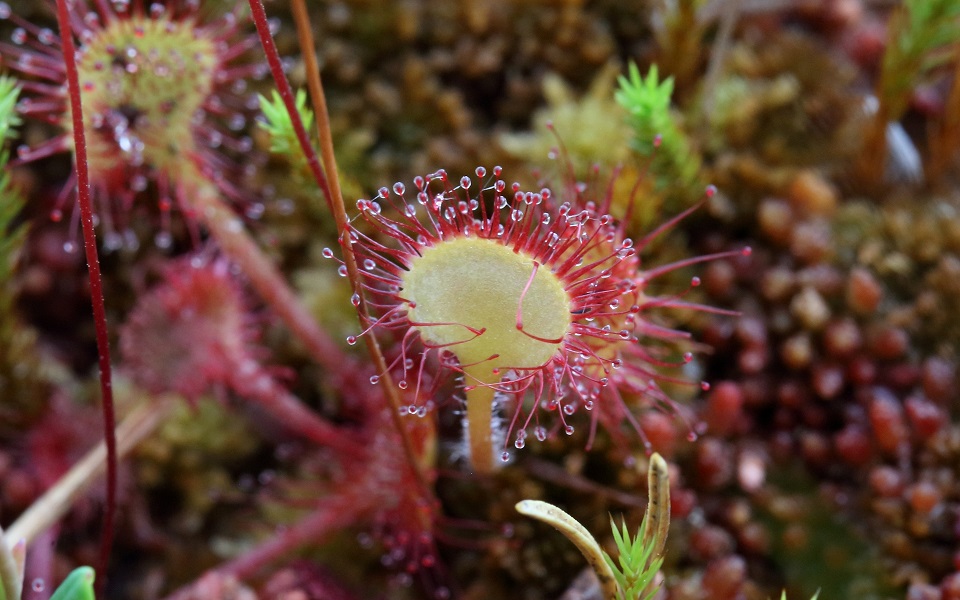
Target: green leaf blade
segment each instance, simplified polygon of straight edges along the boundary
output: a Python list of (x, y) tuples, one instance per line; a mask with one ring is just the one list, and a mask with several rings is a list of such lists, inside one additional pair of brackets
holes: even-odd
[(85, 565), (76, 569), (70, 573), (57, 589), (49, 600), (95, 600), (94, 588), (93, 586), (95, 575), (94, 569)]

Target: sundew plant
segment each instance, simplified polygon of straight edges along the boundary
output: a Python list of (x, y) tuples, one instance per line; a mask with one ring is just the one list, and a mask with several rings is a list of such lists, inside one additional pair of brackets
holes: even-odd
[[(154, 239), (163, 248), (173, 243), (169, 229), (170, 212), (175, 208), (189, 212), (195, 209), (187, 202), (199, 175), (215, 181), (228, 195), (239, 199), (243, 194), (236, 182), (236, 167), (223, 152), (249, 153), (252, 141), (241, 133), (257, 97), (245, 92), (249, 78), (266, 75), (266, 65), (249, 59), (257, 38), (239, 32), (244, 13), (240, 5), (222, 16), (210, 18), (200, 11), (200, 2), (143, 3), (77, 2), (71, 8), (71, 34), (79, 40), (77, 68), (84, 104), (84, 120), (91, 184), (100, 203), (97, 213), (104, 226), (104, 247), (109, 250), (137, 243), (129, 222), (132, 206), (149, 186), (154, 184), (162, 225)], [(19, 145), (16, 159), (22, 163), (72, 149), (74, 143), (59, 36), (52, 29), (38, 27), (16, 15), (7, 3), (0, 4), (0, 17), (15, 25), (10, 41), (2, 46), (8, 68), (23, 78), (24, 94), (18, 110), (24, 117), (57, 125), (62, 133), (34, 145)], [(71, 194), (65, 193), (52, 209), (51, 218), (57, 221), (74, 212), (65, 205)], [(195, 164), (196, 175), (184, 171), (185, 162)]]
[[(0, 247), (0, 598), (531, 598), (592, 596), (685, 599), (822, 596), (958, 598), (956, 515), (960, 513), (955, 413), (960, 316), (955, 309), (960, 258), (955, 139), (960, 128), (957, 13), (951, 2), (859, 3), (571, 3), (320, 0), (6, 0), (0, 12)], [(911, 145), (928, 178), (876, 186), (890, 140)], [(563, 88), (565, 118), (534, 133), (548, 144), (503, 148), (497, 141), (524, 138), (552, 89)], [(583, 553), (580, 557), (544, 528), (515, 514), (513, 507), (564, 532)], [(871, 89), (881, 108), (868, 115)]]
[[(466, 402), (466, 432), (471, 463), (479, 473), (492, 470), (495, 452), (507, 461), (506, 443), (521, 450), (529, 436), (541, 441), (558, 429), (572, 435), (575, 412), (592, 412), (591, 429), (600, 422), (616, 431), (626, 421), (643, 437), (629, 403), (633, 397), (649, 405), (678, 408), (657, 385), (661, 367), (677, 367), (693, 359), (687, 352), (673, 365), (656, 342), (687, 337), (648, 319), (647, 310), (665, 306), (707, 309), (673, 298), (647, 296), (647, 283), (663, 274), (693, 263), (737, 254), (708, 255), (644, 271), (636, 255), (659, 231), (635, 244), (607, 212), (612, 198), (591, 198), (591, 191), (574, 181), (562, 182), (556, 193), (549, 188), (524, 192), (518, 182), (508, 186), (500, 168), (477, 168), (474, 175), (452, 180), (444, 170), (416, 179), (409, 196), (403, 183), (381, 189), (375, 199), (358, 201), (357, 208), (376, 233), (393, 239), (394, 246), (385, 245), (372, 235), (356, 233), (355, 247), (373, 304), (381, 314), (368, 325), (401, 332), (398, 386), (419, 385), (420, 361), (432, 358), (461, 376)], [(556, 416), (556, 424), (541, 419), (541, 409)], [(507, 416), (493, 414), (497, 404)], [(423, 403), (437, 402), (428, 396)]]
[[(407, 570), (435, 569), (434, 434), (396, 419), (398, 411), (428, 419), (463, 401), (464, 464), (470, 473), (490, 475), (530, 438), (539, 442), (584, 423), (592, 446), (600, 423), (623, 443), (632, 438), (650, 447), (638, 419), (639, 412), (658, 408), (681, 417), (693, 437), (695, 417), (659, 387), (663, 381), (691, 383), (676, 374), (693, 356), (674, 344), (689, 337), (650, 316), (657, 307), (713, 310), (675, 296), (652, 296), (648, 284), (662, 275), (707, 260), (742, 255), (749, 251), (721, 252), (642, 269), (639, 255), (650, 241), (678, 223), (683, 214), (635, 242), (609, 213), (613, 191), (563, 176), (552, 185), (526, 192), (519, 182), (508, 185), (500, 166), (451, 180), (443, 169), (414, 179), (411, 193), (400, 183), (356, 204), (359, 219), (347, 224), (330, 148), (325, 146), (323, 174), (302, 120), (304, 95), (294, 102), (259, 1), (250, 2), (260, 39), (246, 32), (247, 11), (239, 4), (215, 17), (201, 2), (60, 2), (54, 4), (61, 30), (38, 26), (2, 3), (0, 17), (15, 27), (0, 51), (21, 82), (20, 116), (60, 131), (48, 139), (16, 148), (18, 165), (33, 164), (61, 152), (73, 152), (76, 168), (49, 214), (54, 223), (69, 215), (84, 225), (84, 245), (91, 268), (107, 433), (108, 501), (99, 585), (109, 578), (117, 459), (161, 423), (169, 402), (157, 403), (149, 420), (136, 411), (120, 426), (118, 444), (113, 443), (111, 364), (92, 224), (98, 224), (102, 248), (137, 253), (141, 247), (131, 225), (140, 203), (153, 198), (160, 212), (152, 245), (164, 266), (151, 275), (160, 280), (139, 295), (121, 327), (118, 366), (125, 377), (154, 397), (174, 395), (195, 404), (208, 393), (250, 401), (273, 424), (345, 468), (366, 463), (368, 487), (341, 482), (338, 492), (325, 490), (301, 525), (317, 542), (332, 531), (327, 516), (335, 506), (341, 526), (372, 521), (410, 561)], [(326, 335), (245, 230), (243, 220), (232, 211), (254, 195), (236, 179), (251, 174), (258, 163), (239, 164), (253, 148), (247, 119), (258, 106), (270, 108), (265, 127), (273, 154), (303, 153), (339, 222), (342, 242), (341, 274), (350, 275), (363, 332), (346, 340), (348, 346), (371, 337), (374, 363), (385, 367), (358, 386), (355, 377), (340, 379), (343, 406), (363, 407), (372, 416), (325, 415), (293, 394), (266, 366), (267, 350), (256, 345), (258, 323), (245, 288), (249, 285), (305, 345), (321, 368), (370, 371)], [(256, 549), (216, 572), (222, 577), (243, 576), (310, 539), (297, 537)], [(15, 523), (9, 537), (31, 540), (68, 505), (61, 503)], [(280, 90), (277, 103), (258, 103), (246, 88), (270, 66)], [(406, 462), (389, 468), (369, 458), (364, 445), (400, 442)], [(193, 249), (176, 257), (171, 221), (174, 206), (182, 213)], [(329, 120), (321, 104), (316, 106), (322, 146), (329, 135)], [(439, 598), (450, 592), (437, 575), (429, 576)], [(77, 494), (93, 474), (79, 482), (63, 482)], [(69, 207), (75, 185), (79, 190), (79, 210)], [(71, 236), (62, 248), (68, 254), (79, 247)], [(257, 59), (254, 50), (263, 41), (267, 61)], [(385, 477), (398, 468), (413, 476)], [(421, 517), (402, 516), (405, 506)], [(321, 478), (341, 479), (325, 469)]]

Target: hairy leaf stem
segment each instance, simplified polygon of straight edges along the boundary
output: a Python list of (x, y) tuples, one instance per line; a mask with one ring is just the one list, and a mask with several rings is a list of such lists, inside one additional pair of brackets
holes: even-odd
[[(295, 96), (284, 72), (282, 62), (270, 31), (270, 27), (262, 0), (249, 0), (253, 20), (273, 78), (279, 94), (290, 117), (296, 137), (310, 169), (332, 213), (334, 212), (332, 196), (330, 188), (316, 152), (315, 152), (296, 106)], [(317, 114), (318, 122), (321, 117)]]
[(327, 369), (341, 369), (343, 362), (343, 351), (319, 325), (287, 283), (277, 268), (261, 250), (247, 232), (242, 222), (226, 204), (214, 185), (210, 182), (191, 165), (185, 165), (183, 179), (195, 182), (191, 202), (199, 217), (227, 255), (239, 265), (255, 290), (306, 347), (312, 358)]
[[(330, 187), (322, 186), (336, 223), (344, 260), (353, 291), (361, 297), (357, 309), (361, 328), (371, 322), (349, 231), (349, 223), (341, 191), (336, 165), (328, 111), (318, 65), (313, 37), (306, 5), (303, 0), (293, 0), (291, 7), (296, 25), (301, 52), (304, 62), (310, 96), (314, 111), (325, 171), (329, 178)], [(401, 401), (399, 393), (375, 335), (371, 333), (363, 336), (368, 351), (381, 378), (391, 410), (392, 421), (399, 434), (407, 461), (424, 491), (429, 491), (431, 487), (414, 450), (412, 442), (400, 414)], [(312, 162), (316, 162), (316, 154), (312, 146), (301, 139), (302, 149)], [(299, 113), (288, 103), (287, 109), (294, 124), (302, 128)], [(288, 82), (281, 71), (277, 80), (278, 88), (282, 79), (292, 100)], [(250, 0), (251, 5), (256, 4), (263, 10), (261, 0)]]
[[(94, 228), (81, 95), (72, 30), (70, 26), (70, 16), (66, 0), (56, 0), (58, 20), (71, 110), (79, 204), (86, 259), (87, 263), (97, 345), (107, 467), (106, 500), (100, 550), (100, 572), (106, 573), (114, 532), (114, 525), (117, 509), (117, 453), (115, 431), (115, 412), (113, 398), (109, 342), (101, 275)], [(97, 586), (101, 596), (106, 577), (100, 577)]]
[(164, 600), (189, 600), (197, 597), (197, 593), (205, 579), (228, 579), (245, 580), (254, 576), (264, 568), (290, 553), (292, 549), (300, 548), (306, 544), (320, 542), (354, 522), (366, 508), (355, 502), (342, 501), (337, 503), (325, 504), (310, 512), (308, 516), (294, 525), (286, 528), (234, 559), (206, 572), (201, 579), (178, 590)]

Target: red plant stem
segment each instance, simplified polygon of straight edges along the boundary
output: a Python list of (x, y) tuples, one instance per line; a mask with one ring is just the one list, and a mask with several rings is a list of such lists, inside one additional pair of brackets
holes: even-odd
[[(348, 430), (337, 427), (311, 410), (294, 395), (272, 378), (266, 371), (258, 366), (251, 369), (243, 369), (239, 359), (228, 384), (239, 394), (257, 403), (283, 426), (323, 447), (334, 448), (349, 456), (357, 456), (363, 454), (363, 446)], [(257, 365), (254, 360), (247, 363)]]
[(199, 217), (227, 255), (238, 264), (258, 294), (280, 316), (283, 321), (306, 347), (312, 358), (319, 364), (330, 370), (340, 369), (344, 366), (343, 351), (318, 324), (286, 282), (276, 267), (249, 236), (242, 222), (224, 202), (215, 187), (193, 166), (186, 164), (180, 176), (186, 181), (195, 182), (194, 188), (188, 196)]
[(99, 374), (104, 422), (104, 436), (107, 454), (107, 483), (106, 506), (101, 541), (99, 575), (97, 579), (98, 596), (102, 596), (113, 538), (116, 512), (117, 464), (117, 454), (115, 432), (115, 415), (113, 399), (109, 343), (101, 276), (94, 228), (81, 95), (69, 13), (66, 0), (57, 0), (57, 15), (70, 99), (81, 222), (86, 256), (98, 352)]
[(310, 142), (308, 134), (297, 110), (294, 94), (284, 72), (280, 57), (271, 34), (268, 21), (262, 0), (249, 0), (252, 16), (274, 80), (279, 94), (291, 119), (295, 134), (314, 177), (323, 194), (329, 209), (333, 212), (333, 198), (326, 178), (320, 164), (319, 159)]
[(189, 600), (196, 597), (195, 591), (207, 577), (232, 577), (242, 581), (255, 575), (262, 569), (307, 544), (318, 544), (334, 533), (354, 524), (368, 507), (348, 496), (342, 498), (351, 500), (319, 505), (302, 520), (284, 529), (264, 542), (231, 561), (205, 573), (198, 581), (178, 590), (166, 598), (166, 600)]
[[(336, 193), (331, 193), (331, 189), (320, 168), (316, 151), (310, 143), (295, 105), (293, 93), (283, 71), (279, 55), (270, 33), (265, 10), (261, 0), (249, 0), (254, 21), (277, 87), (294, 127), (302, 151), (307, 158), (336, 222), (349, 279), (354, 291), (362, 298), (357, 308), (361, 326), (365, 326), (369, 320), (358, 268), (350, 242), (346, 212), (339, 186), (330, 131), (329, 117), (320, 79), (308, 16), (303, 2), (293, 2), (292, 7), (297, 28), (320, 139), (323, 150), (325, 169), (330, 176)], [(402, 441), (402, 446), (408, 462), (422, 488), (427, 492), (431, 488), (418, 460), (408, 433), (400, 418), (400, 397), (376, 339), (372, 332), (363, 336), (369, 353), (381, 378), (392, 413), (393, 421)]]
[(317, 545), (331, 534), (349, 527), (356, 522), (361, 513), (368, 508), (349, 495), (343, 495), (338, 503), (320, 504), (302, 520), (285, 528), (266, 542), (216, 570), (221, 573), (231, 575), (240, 579), (245, 579), (250, 577), (263, 567), (307, 544)]
[[(306, 76), (311, 100), (316, 118), (317, 128), (324, 168), (330, 176), (331, 210), (335, 219), (346, 266), (353, 290), (362, 300), (356, 307), (361, 328), (371, 322), (367, 308), (366, 300), (349, 232), (349, 224), (338, 176), (327, 105), (320, 75), (308, 13), (304, 0), (293, 0), (291, 6), (298, 34), (298, 39), (305, 66)], [(373, 331), (369, 331), (364, 339), (368, 351), (381, 378), (390, 408), (392, 421), (399, 434), (406, 459), (423, 491), (429, 494), (432, 489), (414, 449), (412, 441), (401, 417), (401, 400), (378, 341)]]

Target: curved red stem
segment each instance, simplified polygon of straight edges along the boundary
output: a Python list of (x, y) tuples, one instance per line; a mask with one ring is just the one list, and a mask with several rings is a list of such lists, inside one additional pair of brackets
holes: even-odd
[(115, 432), (115, 415), (113, 399), (109, 343), (101, 275), (95, 236), (82, 109), (75, 50), (66, 0), (56, 0), (58, 24), (60, 31), (71, 108), (80, 213), (88, 271), (97, 346), (107, 462), (107, 494), (100, 550), (100, 566), (97, 579), (98, 595), (102, 597), (113, 539), (116, 510), (117, 464), (117, 454)]
[(310, 169), (325, 198), (329, 209), (334, 213), (332, 194), (318, 157), (310, 141), (309, 136), (299, 116), (293, 92), (284, 72), (281, 60), (272, 36), (264, 7), (261, 0), (249, 0), (253, 20), (279, 94), (291, 119), (295, 134), (307, 160)]

